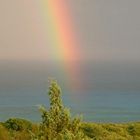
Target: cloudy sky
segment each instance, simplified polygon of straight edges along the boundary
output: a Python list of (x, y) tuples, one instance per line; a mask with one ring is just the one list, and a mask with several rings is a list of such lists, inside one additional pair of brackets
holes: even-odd
[[(100, 61), (104, 60), (119, 61), (140, 61), (140, 19), (139, 15), (140, 11), (139, 4), (140, 6), (140, 0), (105, 0), (67, 0), (72, 17), (72, 21), (76, 28), (76, 35), (79, 36), (80, 44), (79, 50), (82, 55), (82, 60), (95, 60)], [(35, 0), (11, 0), (13, 1), (7, 0), (0, 1), (0, 60), (46, 60), (50, 50), (48, 44), (46, 43), (47, 38), (44, 30), (47, 25), (48, 24), (44, 25), (41, 8), (41, 1)]]

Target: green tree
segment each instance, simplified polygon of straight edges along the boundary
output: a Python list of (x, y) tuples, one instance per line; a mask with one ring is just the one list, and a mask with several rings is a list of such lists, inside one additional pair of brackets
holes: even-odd
[(53, 81), (50, 81), (50, 85), (48, 93), (50, 100), (50, 107), (51, 108), (47, 109), (43, 106), (40, 107), (41, 114), (42, 118), (42, 121), (40, 125), (39, 132), (37, 136), (35, 134), (33, 139), (44, 140), (83, 140), (81, 139), (85, 140), (86, 139), (81, 129), (81, 118), (79, 117), (71, 118), (70, 112), (68, 108), (64, 107), (61, 97), (61, 90), (59, 86), (55, 80), (51, 80)]

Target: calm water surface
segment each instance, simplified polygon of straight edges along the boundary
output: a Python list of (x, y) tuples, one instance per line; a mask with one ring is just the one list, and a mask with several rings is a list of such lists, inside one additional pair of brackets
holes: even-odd
[(78, 77), (80, 77), (84, 83), (84, 87), (80, 89), (71, 90), (65, 88), (65, 78), (61, 66), (47, 65), (43, 63), (34, 64), (18, 63), (12, 63), (8, 62), (6, 63), (0, 63), (0, 121), (3, 121), (11, 117), (16, 117), (25, 118), (34, 121), (40, 121), (40, 113), (37, 106), (41, 104), (45, 105), (49, 108), (49, 102), (46, 89), (47, 91), (48, 84), (47, 80), (50, 75), (55, 75), (59, 82), (62, 88), (63, 94), (63, 101), (65, 105), (71, 109), (72, 114), (83, 114), (84, 121), (109, 122), (121, 122), (136, 121), (140, 121), (140, 71), (140, 66), (131, 64), (133, 65), (113, 64), (105, 64), (107, 65), (101, 64), (100, 65), (88, 63), (81, 65)]

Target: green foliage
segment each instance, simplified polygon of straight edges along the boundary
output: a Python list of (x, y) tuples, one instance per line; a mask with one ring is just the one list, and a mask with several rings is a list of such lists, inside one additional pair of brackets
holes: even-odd
[(13, 118), (8, 119), (6, 122), (3, 123), (3, 124), (7, 129), (12, 130), (18, 131), (31, 129), (31, 122), (28, 121), (23, 119)]
[(132, 139), (140, 140), (140, 123), (135, 123), (131, 124), (128, 124), (127, 129), (126, 129), (129, 134), (130, 135), (134, 138)]
[[(81, 126), (80, 133), (75, 137), (73, 133), (69, 130), (64, 130), (68, 132), (60, 133), (58, 133), (57, 138), (53, 138), (50, 140), (140, 140), (140, 123), (136, 122), (138, 123), (133, 123), (115, 124), (116, 123), (112, 124), (105, 123), (107, 124), (99, 123), (82, 123)], [(37, 124), (31, 124), (32, 129), (28, 131), (24, 130), (17, 131), (10, 129), (5, 128), (3, 124), (4, 123), (0, 123), (0, 140), (45, 140), (47, 139), (43, 133), (43, 131), (41, 135), (41, 130), (39, 125)], [(130, 129), (134, 130), (132, 129), (136, 130), (134, 132), (136, 133), (131, 133)], [(130, 127), (133, 126), (133, 129)], [(86, 135), (86, 137), (84, 136), (82, 135)], [(47, 129), (46, 131), (48, 131)]]
[(82, 128), (85, 134), (89, 137), (93, 139), (101, 139), (99, 138), (104, 137), (109, 134), (108, 133), (106, 130), (107, 129), (104, 129), (101, 125), (95, 124), (89, 124), (87, 123), (86, 125), (86, 123), (82, 125)]
[(7, 130), (3, 125), (4, 124), (0, 124), (0, 140), (10, 140), (10, 136)]
[(82, 129), (85, 134), (86, 135), (94, 140), (140, 140), (140, 123), (136, 123), (120, 124), (111, 124), (105, 123), (107, 124), (99, 123), (101, 124), (95, 123), (83, 123), (82, 125)]
[(135, 135), (136, 131), (136, 127), (135, 129), (134, 125), (129, 125), (127, 129), (130, 135)]
[[(49, 94), (50, 100), (50, 108), (47, 110), (45, 107), (41, 106), (40, 109), (42, 116), (42, 122), (39, 129), (40, 133), (38, 135), (38, 139), (45, 140), (50, 140), (54, 139), (59, 140), (82, 140), (85, 136), (83, 132), (80, 127), (81, 125), (81, 118), (79, 117), (71, 118), (70, 112), (68, 108), (65, 108), (62, 102), (61, 95), (61, 90), (56, 81), (52, 80), (54, 81), (51, 81), (48, 94)], [(35, 139), (37, 139), (36, 137), (35, 135)]]

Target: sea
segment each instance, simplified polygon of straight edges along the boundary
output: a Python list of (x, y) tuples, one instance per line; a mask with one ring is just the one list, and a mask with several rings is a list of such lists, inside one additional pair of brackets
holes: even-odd
[(78, 79), (82, 85), (81, 87), (73, 88), (68, 86), (68, 79), (69, 77), (63, 64), (59, 62), (47, 62), (33, 61), (29, 62), (19, 61), (8, 61), (4, 60), (0, 62), (0, 121), (5, 121), (11, 117), (18, 118), (22, 118), (36, 122), (41, 121), (41, 114), (38, 107), (40, 105), (44, 105), (49, 110), (49, 102), (48, 89), (49, 85), (48, 78), (51, 77), (56, 78), (60, 86), (62, 91), (62, 99), (65, 106), (70, 109), (72, 117), (76, 115), (82, 115), (83, 121), (92, 122), (102, 122), (106, 123), (110, 122), (114, 122), (118, 123), (123, 122), (127, 122), (140, 121), (140, 67), (138, 62), (107, 62), (93, 62), (91, 61), (77, 62), (77, 75), (76, 79)]

